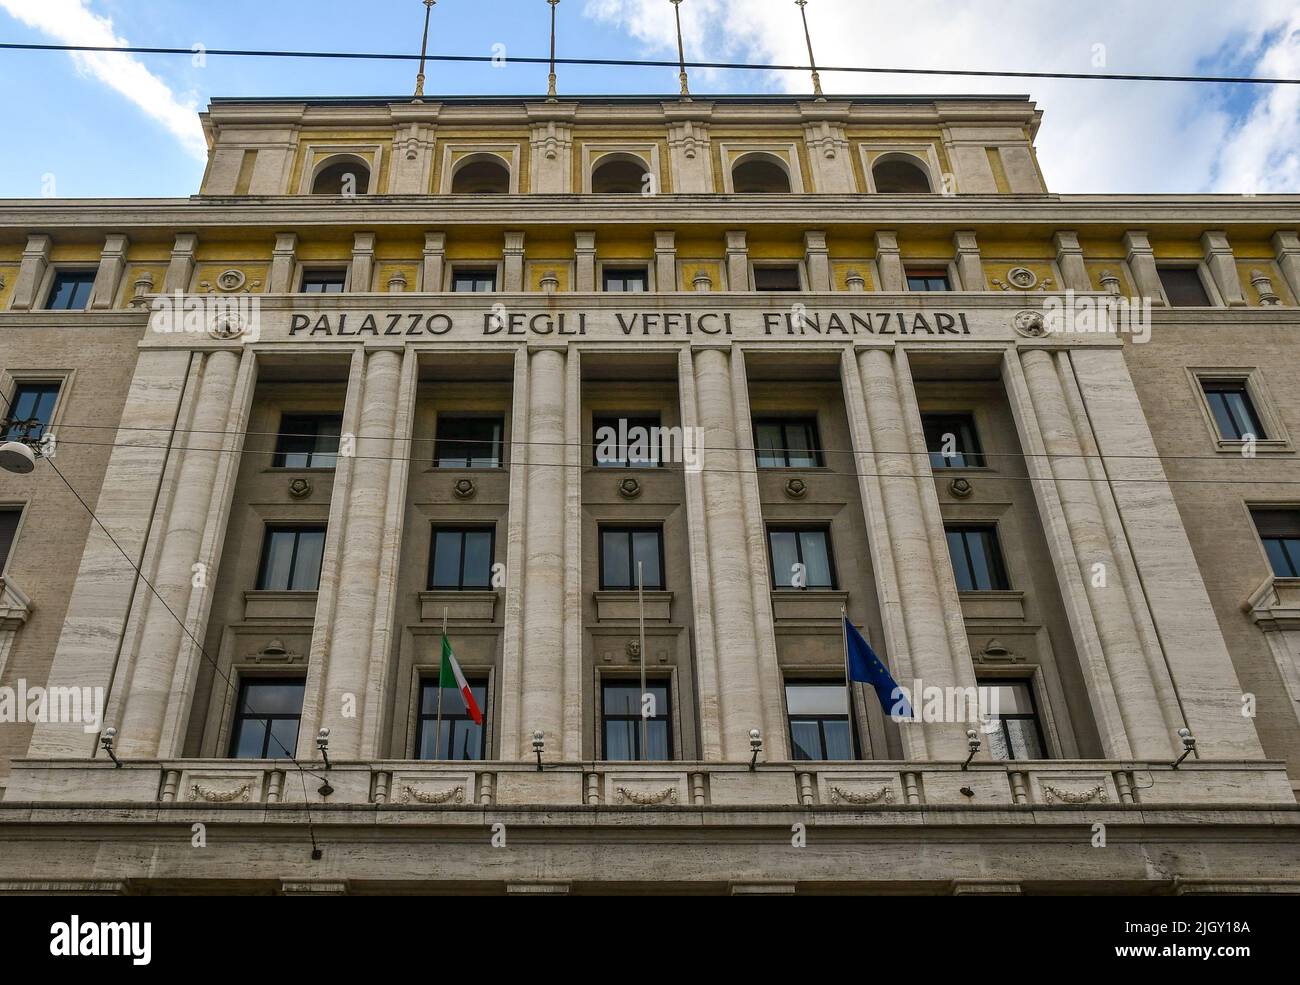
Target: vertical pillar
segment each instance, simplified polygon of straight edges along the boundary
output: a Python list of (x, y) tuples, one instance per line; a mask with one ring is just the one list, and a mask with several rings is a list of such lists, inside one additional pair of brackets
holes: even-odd
[(1144, 231), (1129, 231), (1124, 234), (1123, 240), (1126, 252), (1126, 261), (1138, 292), (1140, 296), (1150, 298), (1154, 304), (1164, 304), (1164, 295), (1148, 234)]
[(875, 235), (876, 264), (878, 275), (877, 282), (881, 291), (890, 292), (903, 292), (905, 283), (902, 263), (896, 233), (892, 231), (878, 231)]
[(809, 291), (828, 293), (831, 289), (831, 280), (829, 258), (826, 235), (824, 231), (806, 231), (804, 236), (805, 250), (805, 266), (807, 274)]
[(350, 267), (349, 290), (354, 293), (363, 293), (372, 291), (373, 284), (374, 258), (376, 235), (372, 232), (356, 232), (354, 236), (354, 242)]
[(502, 290), (508, 292), (518, 292), (524, 290), (524, 249), (525, 233), (521, 231), (507, 231), (504, 238), (503, 255), (503, 281)]
[(964, 291), (985, 291), (986, 286), (981, 257), (975, 232), (970, 230), (954, 232), (953, 241), (956, 266), (960, 283), (960, 289)]
[(357, 410), (345, 413), (344, 430), (354, 429), (354, 456), (340, 454), (331, 505), (310, 656), (310, 672), (298, 747), (306, 754), (316, 730), (323, 725), (331, 727), (331, 751), (340, 759), (376, 758), (382, 755), (386, 687), (392, 662), (395, 591), (409, 465), (418, 358), (414, 350), (359, 350), (354, 357), (347, 402)]
[(88, 307), (96, 310), (111, 309), (114, 305), (125, 270), (127, 250), (130, 242), (126, 235), (117, 233), (107, 235), (96, 274)]
[(195, 266), (195, 254), (198, 242), (197, 233), (177, 233), (162, 288), (163, 293), (171, 293), (176, 291), (189, 292)]
[(256, 373), (252, 350), (234, 351), (226, 349), (195, 356), (199, 363), (192, 378), (199, 387), (174, 451), (174, 481), (169, 500), (160, 500), (154, 528), (161, 532), (142, 568), (152, 568), (151, 581), (158, 595), (141, 585), (119, 663), (114, 688), (118, 703), (119, 754), (125, 758), (175, 757), (181, 754), (201, 655), (195, 640), (203, 640), (227, 522)]
[(728, 281), (727, 290), (734, 292), (744, 292), (749, 290), (749, 260), (746, 231), (740, 230), (732, 230), (725, 233), (726, 247), (726, 266)]
[(566, 194), (572, 192), (572, 126), (553, 120), (535, 124), (531, 129), (530, 142), (530, 192), (544, 194)]
[(1200, 238), (1204, 253), (1204, 260), (1224, 304), (1231, 307), (1246, 305), (1246, 301), (1238, 274), (1235, 257), (1225, 231), (1205, 231)]
[(445, 232), (426, 232), (421, 276), (420, 291), (427, 293), (441, 292), (443, 288), (443, 275), (445, 259), (446, 236)]
[(1275, 260), (1295, 300), (1300, 304), (1300, 234), (1292, 230), (1290, 231), (1279, 231), (1274, 234), (1271, 241), (1275, 252)]
[(677, 262), (674, 230), (655, 231), (655, 289), (659, 292), (674, 292), (678, 290), (677, 277)]
[(295, 232), (281, 232), (276, 235), (269, 275), (268, 293), (290, 293), (293, 289), (296, 264), (296, 249), (298, 238)]
[(575, 235), (575, 290), (579, 292), (594, 292), (596, 288), (595, 282), (596, 234), (592, 231), (577, 231)]
[(708, 194), (714, 191), (710, 146), (709, 128), (707, 124), (696, 120), (686, 119), (669, 125), (668, 132), (669, 160), (673, 191), (678, 194)]
[(1056, 249), (1056, 261), (1063, 287), (1078, 292), (1092, 290), (1082, 251), (1076, 231), (1057, 231), (1052, 238)]
[(52, 244), (51, 238), (44, 234), (34, 234), (28, 236), (10, 300), (10, 310), (29, 310), (38, 304), (38, 295), (48, 267), (50, 249)]

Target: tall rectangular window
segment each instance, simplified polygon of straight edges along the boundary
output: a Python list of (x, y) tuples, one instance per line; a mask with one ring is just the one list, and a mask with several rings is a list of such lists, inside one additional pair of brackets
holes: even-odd
[(483, 590), (491, 588), (495, 530), (490, 527), (435, 527), (432, 531), (429, 574), (429, 590)]
[[(606, 681), (602, 688), (603, 758), (608, 761), (667, 761), (673, 758), (670, 697), (670, 687), (666, 680), (648, 679), (644, 698), (638, 681)], [(651, 713), (645, 716), (647, 746), (643, 748), (642, 709)]]
[(1250, 396), (1247, 382), (1243, 379), (1203, 379), (1202, 386), (1221, 438), (1225, 440), (1244, 440), (1251, 434), (1259, 441), (1268, 437), (1263, 428)]
[(648, 273), (646, 268), (611, 268), (605, 267), (602, 272), (602, 287), (605, 292), (623, 292), (642, 293), (648, 291)]
[(637, 586), (637, 563), (641, 562), (643, 574), (643, 587), (647, 590), (664, 590), (662, 530), (657, 527), (602, 527), (599, 532), (600, 546), (600, 584), (602, 590), (635, 590)]
[(257, 585), (257, 590), (272, 591), (314, 591), (318, 590), (326, 527), (320, 525), (268, 526), (266, 530)]
[(952, 290), (949, 274), (945, 269), (937, 268), (921, 268), (915, 269), (909, 268), (906, 272), (906, 280), (908, 292), (947, 292)]
[(22, 515), (22, 508), (11, 507), (7, 508), (0, 508), (0, 573), (3, 573), (15, 539), (18, 525)]
[(437, 468), (500, 468), (502, 461), (504, 418), (497, 416), (440, 414), (437, 420), (434, 461)]
[(496, 269), (454, 269), (452, 275), (452, 291), (459, 293), (489, 293), (496, 291)]
[(1157, 272), (1170, 306), (1186, 306), (1201, 307), (1210, 306), (1212, 302), (1201, 278), (1199, 270), (1195, 267), (1177, 266), (1157, 266)]
[(797, 292), (802, 290), (798, 265), (780, 266), (763, 266), (754, 266), (753, 271), (755, 290), (762, 292)]
[(420, 699), (416, 745), (416, 758), (424, 760), (483, 760), (485, 753), (485, 737), (489, 723), (486, 681), (480, 678), (466, 677), (476, 703), (483, 714), (483, 726), (477, 725), (467, 712), (461, 692), (455, 688), (441, 688), (441, 732), (439, 737), (438, 727), (439, 681), (436, 677), (421, 680)]
[(3, 440), (39, 440), (50, 423), (61, 386), (59, 382), (19, 382), (15, 388), (11, 400), (10, 416), (5, 423)]
[(972, 416), (968, 414), (927, 414), (921, 415), (929, 459), (932, 469), (951, 468), (974, 468), (983, 467), (985, 463)]
[(85, 310), (89, 302), (97, 272), (93, 269), (61, 270), (55, 273), (46, 306), (46, 310)]
[(828, 528), (788, 527), (775, 527), (768, 528), (768, 534), (773, 584), (774, 589), (832, 589), (836, 587)]
[(762, 468), (809, 468), (820, 467), (824, 464), (821, 450), (816, 417), (791, 417), (787, 418), (755, 418), (753, 423), (757, 467)]
[(988, 734), (988, 749), (994, 761), (1046, 759), (1046, 748), (1031, 688), (1027, 681), (978, 680), (978, 686), (985, 691), (989, 717), (998, 728)]
[(284, 414), (281, 419), (272, 465), (276, 468), (336, 468), (342, 417), (338, 414)]
[(623, 417), (609, 416), (593, 417), (593, 464), (598, 467), (651, 468), (660, 466), (660, 420), (658, 416), (644, 415)]
[(848, 695), (844, 682), (801, 681), (786, 683), (785, 692), (794, 760), (852, 760), (856, 758), (854, 735), (849, 713)]
[(1300, 509), (1253, 509), (1252, 516), (1258, 533), (1269, 559), (1275, 577), (1294, 578), (1300, 577)]
[(945, 527), (948, 548), (958, 590), (971, 591), (1008, 590), (1010, 587), (999, 546), (995, 527), (987, 525), (957, 526), (951, 525)]
[(300, 678), (251, 678), (241, 683), (232, 731), (230, 754), (231, 758), (277, 759), (295, 756), (304, 692), (304, 680)]
[(343, 293), (346, 284), (347, 268), (339, 268), (317, 269), (307, 269), (303, 271), (300, 292), (305, 293), (319, 293), (324, 294)]

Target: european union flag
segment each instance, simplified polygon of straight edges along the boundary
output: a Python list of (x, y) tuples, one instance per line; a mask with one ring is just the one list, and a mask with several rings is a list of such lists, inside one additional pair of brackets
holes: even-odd
[(913, 718), (913, 711), (907, 698), (882, 662), (865, 639), (845, 616), (843, 620), (846, 644), (848, 680), (870, 684), (875, 691), (885, 713), (896, 720)]

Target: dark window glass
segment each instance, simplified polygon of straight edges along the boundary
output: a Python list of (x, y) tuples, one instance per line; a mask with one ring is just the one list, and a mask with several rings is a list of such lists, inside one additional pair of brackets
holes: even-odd
[(11, 416), (5, 423), (4, 440), (39, 440), (50, 422), (61, 384), (53, 382), (26, 383), (16, 385), (11, 401)]
[(293, 757), (295, 753), (304, 692), (304, 681), (300, 678), (286, 679), (250, 679), (242, 682), (232, 732), (230, 756), (236, 758), (272, 759)]
[(47, 310), (84, 310), (89, 302), (96, 274), (96, 270), (65, 270), (55, 272), (49, 297), (46, 306)]
[(995, 528), (991, 526), (948, 526), (945, 533), (958, 591), (973, 591), (1008, 590), (1010, 587), (1000, 551)]
[(483, 269), (479, 270), (463, 269), (453, 270), (452, 281), (452, 291), (460, 293), (481, 293), (494, 292), (496, 288), (496, 269)]
[(495, 529), (488, 527), (461, 528), (457, 527), (433, 527), (430, 560), (429, 588), (441, 590), (479, 590), (491, 588), (491, 571), (493, 562)]
[[(670, 689), (666, 681), (649, 679), (644, 694), (653, 699), (643, 706), (643, 693), (638, 682), (605, 682), (602, 689), (603, 745), (604, 759), (608, 761), (660, 761), (673, 759), (670, 699)], [(643, 709), (654, 713), (646, 716), (648, 747), (648, 756), (642, 747), (642, 723)]]
[(1203, 380), (1202, 385), (1221, 437), (1226, 440), (1244, 440), (1249, 434), (1260, 440), (1267, 438), (1250, 397), (1246, 380)]
[(3, 571), (12, 548), (19, 522), (23, 511), (18, 508), (0, 509), (0, 574)]
[(301, 287), (301, 293), (342, 293), (345, 287), (347, 271), (344, 267), (337, 269), (308, 269), (303, 271)]
[(922, 414), (922, 421), (931, 467), (935, 469), (981, 467), (985, 465), (972, 416), (966, 415)]
[(276, 526), (267, 528), (264, 541), (257, 589), (269, 591), (317, 591), (325, 537), (325, 526)]
[(499, 417), (461, 416), (438, 414), (434, 460), (438, 468), (496, 468), (501, 467), (504, 420)]
[(908, 161), (893, 159), (878, 162), (872, 169), (875, 186), (878, 193), (929, 193), (932, 189), (927, 175), (921, 167)]
[(773, 587), (779, 589), (832, 589), (836, 588), (828, 528), (804, 528), (770, 527), (768, 533), (772, 570)]
[(823, 461), (816, 418), (755, 418), (754, 431), (757, 466), (761, 468), (805, 468), (822, 467)]
[(643, 565), (643, 587), (647, 590), (660, 590), (664, 588), (663, 567), (662, 532), (660, 528), (605, 527), (600, 529), (600, 581), (602, 590), (635, 590), (637, 586), (637, 561)]
[(466, 680), (478, 706), (483, 714), (483, 726), (477, 725), (469, 715), (459, 688), (441, 688), (441, 728), (440, 739), (437, 726), (438, 718), (439, 684), (437, 677), (422, 680), (416, 744), (416, 758), (426, 760), (437, 758), (441, 760), (482, 760), (485, 752), (485, 736), (489, 723), (486, 681), (466, 676)]
[(850, 722), (848, 697), (844, 681), (832, 682), (809, 681), (786, 683), (786, 698), (794, 760), (851, 760), (856, 758), (854, 731)]
[(1203, 307), (1212, 304), (1197, 267), (1158, 267), (1158, 274), (1170, 306), (1194, 306)]
[(332, 468), (336, 466), (341, 426), (341, 414), (287, 414), (282, 416), (272, 466), (278, 468)]
[(651, 468), (660, 466), (660, 418), (655, 416), (618, 417), (602, 416), (593, 418), (593, 463), (599, 467), (630, 467)]
[(987, 733), (989, 753), (994, 760), (1021, 760), (1046, 758), (1044, 741), (1031, 689), (1027, 682), (987, 681), (980, 680), (977, 685), (985, 691), (989, 723), (998, 725), (997, 729)]
[(948, 274), (945, 270), (936, 269), (932, 270), (907, 270), (907, 287), (910, 292), (946, 292), (952, 290)]
[(780, 292), (796, 292), (802, 289), (800, 281), (798, 266), (756, 266), (753, 271), (754, 276), (755, 290), (759, 291)]
[(616, 269), (604, 268), (602, 277), (603, 283), (603, 290), (607, 292), (646, 292), (648, 288), (648, 274), (645, 268), (629, 269)]
[(1300, 510), (1284, 509), (1280, 510), (1253, 510), (1252, 514), (1257, 530), (1269, 559), (1274, 575), (1278, 577), (1295, 578), (1300, 576)]

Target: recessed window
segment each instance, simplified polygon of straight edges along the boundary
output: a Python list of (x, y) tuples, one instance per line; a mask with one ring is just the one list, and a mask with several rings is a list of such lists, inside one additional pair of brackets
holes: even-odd
[(233, 726), (230, 753), (231, 758), (271, 759), (290, 758), (295, 756), (304, 692), (303, 678), (254, 679), (246, 679), (241, 683)]
[(303, 271), (300, 292), (308, 294), (315, 293), (322, 294), (343, 293), (346, 285), (347, 273), (347, 268), (335, 268), (321, 269), (307, 269)]
[(83, 310), (87, 308), (91, 295), (97, 271), (93, 269), (61, 270), (55, 272), (46, 308), (50, 310)]
[(452, 291), (458, 293), (487, 293), (496, 291), (496, 269), (455, 269), (452, 274)]
[(327, 469), (336, 468), (342, 417), (337, 414), (284, 414), (281, 419), (272, 466), (276, 468), (320, 468)]
[(958, 591), (982, 591), (1009, 590), (1010, 586), (1001, 554), (995, 527), (988, 525), (945, 526), (946, 538)]
[(773, 588), (780, 590), (832, 589), (836, 587), (829, 532), (825, 527), (774, 527), (768, 528), (768, 536)]
[(647, 590), (664, 590), (662, 529), (658, 527), (602, 527), (599, 532), (600, 552), (600, 584), (602, 590), (635, 590), (638, 585), (638, 563), (642, 567), (643, 587)]
[(1252, 516), (1258, 533), (1270, 562), (1275, 577), (1300, 578), (1300, 509), (1253, 509)]
[(812, 417), (802, 418), (755, 418), (754, 423), (756, 460), (758, 468), (813, 468), (823, 466), (823, 461), (816, 419)]
[(1246, 379), (1228, 379), (1224, 380), (1202, 379), (1201, 384), (1221, 438), (1229, 441), (1244, 440), (1252, 436), (1259, 441), (1268, 437), (1263, 428), (1251, 398)]
[(951, 282), (947, 270), (940, 268), (908, 268), (906, 274), (907, 288), (909, 292), (925, 293), (932, 292), (947, 292), (952, 290)]
[(312, 194), (349, 196), (366, 194), (369, 190), (370, 170), (366, 164), (358, 159), (346, 158), (325, 165), (317, 174), (312, 184)]
[(922, 414), (922, 422), (930, 461), (932, 469), (951, 468), (979, 468), (985, 465), (973, 419), (970, 414)]
[(593, 193), (602, 194), (640, 194), (646, 186), (647, 168), (642, 160), (629, 156), (609, 155), (599, 161), (592, 174), (591, 184)]
[(18, 525), (22, 515), (22, 509), (15, 507), (0, 508), (0, 573), (3, 573), (15, 539)]
[(322, 525), (268, 526), (265, 535), (256, 589), (265, 591), (314, 591), (318, 589), (326, 528)]
[(979, 680), (978, 685), (984, 692), (989, 723), (998, 727), (987, 734), (988, 747), (991, 758), (998, 761), (1017, 760), (1033, 760), (1046, 758), (1043, 736), (1031, 688), (1028, 682), (1019, 681)]
[(918, 164), (901, 157), (888, 157), (877, 161), (872, 168), (872, 176), (875, 189), (878, 193), (905, 194), (924, 194), (932, 191), (928, 173)]
[(502, 463), (502, 456), (504, 421), (503, 417), (439, 414), (437, 421), (434, 462), (438, 468), (499, 468)]
[(1158, 266), (1157, 271), (1169, 305), (1174, 306), (1206, 307), (1212, 304), (1211, 300), (1200, 275), (1198, 268), (1187, 266)]
[(754, 267), (753, 271), (755, 290), (762, 292), (797, 292), (802, 289), (800, 280), (799, 269), (797, 265), (789, 265), (775, 266), (763, 265)]
[(850, 719), (848, 696), (844, 682), (801, 681), (786, 683), (785, 689), (793, 758), (800, 761), (833, 761), (852, 760), (856, 758), (854, 735)]
[[(462, 694), (457, 688), (440, 688), (437, 677), (421, 680), (420, 703), (416, 744), (416, 758), (423, 760), (437, 759), (462, 761), (483, 760), (485, 752), (485, 738), (489, 724), (486, 680), (467, 676), (466, 680), (477, 705), (483, 712), (483, 725), (476, 724), (466, 708)], [(440, 689), (441, 693), (441, 735), (438, 731)]]
[[(602, 688), (603, 758), (608, 761), (667, 761), (673, 758), (670, 697), (670, 688), (667, 681), (649, 679), (644, 693), (637, 682), (606, 681)], [(643, 730), (647, 744), (643, 748)]]
[(648, 291), (648, 273), (646, 268), (611, 268), (605, 267), (602, 273), (602, 287), (605, 292), (621, 292), (642, 293)]
[(661, 434), (660, 417), (644, 415), (640, 416), (603, 416), (593, 417), (593, 465), (604, 468), (654, 468), (660, 466)]
[(51, 421), (61, 384), (56, 382), (19, 382), (15, 388), (10, 403), (10, 416), (5, 423), (4, 440), (39, 440)]
[(500, 158), (486, 154), (469, 158), (459, 165), (452, 178), (451, 194), (508, 194), (510, 190), (510, 170)]
[(778, 194), (791, 192), (791, 181), (785, 166), (776, 156), (761, 154), (751, 154), (742, 158), (732, 169), (732, 186), (735, 192), (743, 194), (758, 193)]
[(492, 572), (495, 531), (493, 527), (434, 527), (432, 531), (429, 570), (429, 589), (434, 590), (486, 590), (492, 588)]

